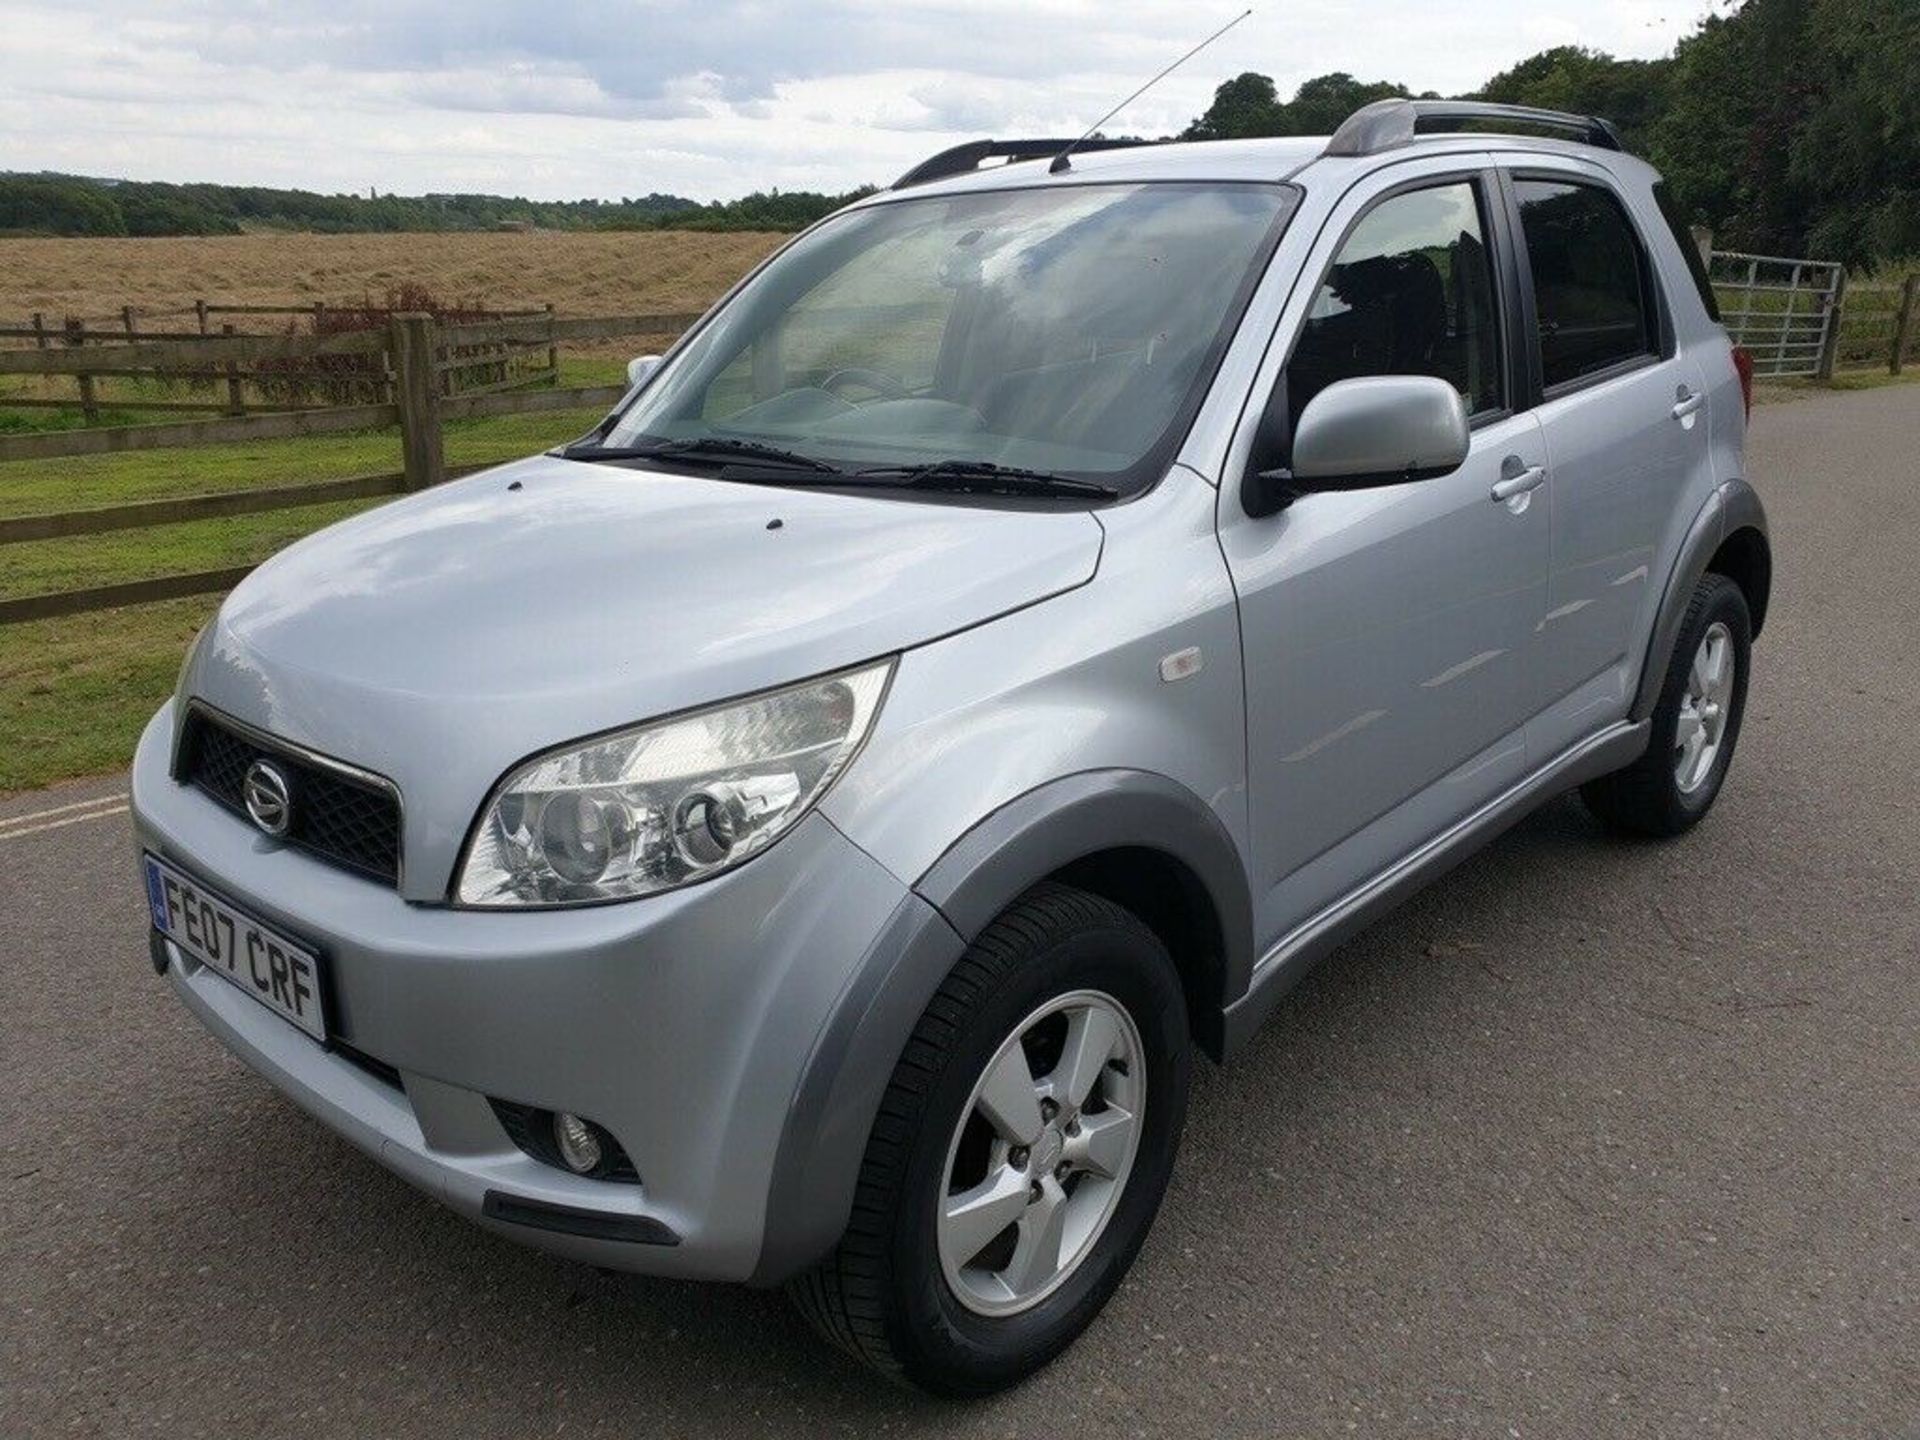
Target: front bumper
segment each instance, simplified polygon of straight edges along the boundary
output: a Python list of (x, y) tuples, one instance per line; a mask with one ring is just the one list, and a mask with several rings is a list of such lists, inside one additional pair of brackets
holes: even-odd
[[(629, 903), (542, 912), (488, 912), (425, 906), (271, 841), (168, 772), (172, 707), (149, 724), (134, 762), (131, 798), (139, 843), (321, 952), (329, 988), (330, 1043), (322, 1046), (156, 936), (154, 957), (181, 1000), (233, 1051), (305, 1110), (400, 1175), (472, 1219), (525, 1242), (599, 1265), (683, 1278), (776, 1281), (830, 1247), (845, 1219), (836, 1204), (786, 1204), (787, 1195), (850, 1194), (866, 1122), (858, 1115), (803, 1114), (809, 1096), (838, 1095), (836, 1039), (851, 1030), (887, 950), (945, 925), (919, 899), (816, 812), (754, 861), (701, 885)], [(584, 1115), (609, 1129), (635, 1162), (639, 1184), (582, 1179), (521, 1153), (498, 1121), (488, 1098)], [(830, 1165), (848, 1172), (797, 1181), (780, 1167)], [(840, 1138), (831, 1157), (805, 1141), (818, 1132)]]

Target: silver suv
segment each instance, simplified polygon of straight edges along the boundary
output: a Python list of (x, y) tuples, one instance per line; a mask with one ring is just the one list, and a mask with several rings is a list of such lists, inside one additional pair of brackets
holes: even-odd
[(1330, 138), (1139, 146), (984, 142), (947, 152), (799, 236), (742, 282), (581, 442), (379, 508), (292, 546), (231, 592), (141, 743), (132, 778), (156, 967), (202, 1023), (303, 1109), (433, 1196), (498, 1232), (601, 1267), (787, 1288), (824, 1335), (879, 1369), (947, 1394), (999, 1388), (1058, 1354), (1109, 1298), (1146, 1236), (1172, 1171), (1196, 1051), (1225, 1061), (1330, 948), (1547, 798), (1577, 785), (1598, 817), (1630, 833), (1675, 836), (1709, 810), (1730, 766), (1771, 576), (1766, 520), (1743, 471), (1746, 373), (1656, 177), (1598, 120), (1397, 100), (1366, 108)]

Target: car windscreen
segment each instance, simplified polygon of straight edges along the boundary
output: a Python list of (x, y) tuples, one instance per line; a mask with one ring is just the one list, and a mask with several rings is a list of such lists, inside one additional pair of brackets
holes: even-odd
[(1149, 485), (1172, 457), (1298, 195), (1280, 184), (1160, 183), (1071, 185), (910, 198), (843, 212), (793, 243), (747, 283), (661, 371), (600, 439), (610, 449), (717, 440), (758, 442), (853, 469), (972, 461), (1084, 477), (1127, 491)]

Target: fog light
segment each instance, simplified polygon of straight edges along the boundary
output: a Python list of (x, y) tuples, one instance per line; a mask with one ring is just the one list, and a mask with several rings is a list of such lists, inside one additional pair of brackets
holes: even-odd
[(587, 1174), (595, 1170), (601, 1163), (604, 1151), (597, 1127), (577, 1116), (567, 1112), (557, 1112), (553, 1120), (553, 1132), (556, 1149), (563, 1162), (576, 1173)]

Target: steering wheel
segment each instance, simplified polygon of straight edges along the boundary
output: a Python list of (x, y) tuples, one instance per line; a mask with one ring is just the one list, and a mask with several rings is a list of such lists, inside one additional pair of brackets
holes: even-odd
[(819, 388), (837, 394), (836, 387), (842, 384), (855, 384), (875, 392), (879, 398), (892, 399), (907, 398), (911, 391), (899, 380), (872, 369), (861, 367), (846, 367), (834, 371), (819, 382)]

